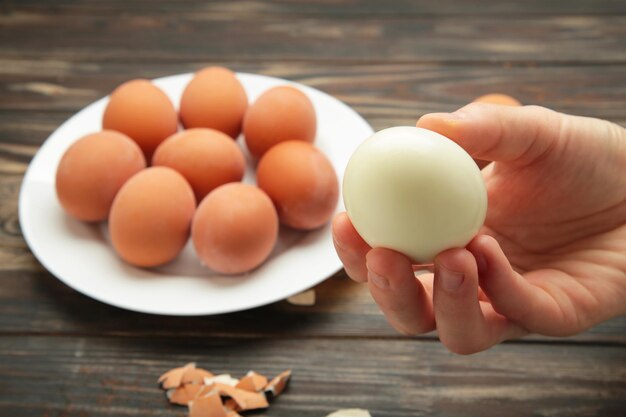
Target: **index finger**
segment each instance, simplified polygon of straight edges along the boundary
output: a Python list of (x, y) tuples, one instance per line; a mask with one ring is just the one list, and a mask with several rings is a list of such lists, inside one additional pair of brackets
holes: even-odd
[(434, 113), (425, 115), (418, 120), (417, 127), (433, 130), (453, 140), (474, 158), (492, 161), (500, 161), (514, 164), (525, 165), (534, 161), (549, 151), (558, 139), (562, 121), (565, 116), (549, 109), (537, 106), (512, 107), (481, 103), (472, 103), (452, 113)]

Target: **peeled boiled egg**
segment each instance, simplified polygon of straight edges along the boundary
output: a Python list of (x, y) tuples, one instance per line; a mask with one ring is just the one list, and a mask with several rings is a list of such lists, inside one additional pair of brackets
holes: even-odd
[(337, 204), (339, 191), (337, 176), (332, 165), (323, 153), (310, 143), (298, 141), (287, 141), (279, 144), (270, 149), (260, 160), (257, 169), (257, 182), (260, 188), (266, 192), (274, 203), (277, 209), (281, 223), (296, 229), (308, 230), (316, 228), (327, 222), (333, 214)]
[(180, 104), (180, 115), (182, 123), (187, 129), (203, 127), (215, 129), (225, 133), (233, 138), (237, 138), (241, 130), (242, 121), (248, 105), (247, 95), (242, 85), (233, 72), (223, 67), (208, 67), (196, 73), (183, 92)]
[(129, 81), (116, 88), (111, 95), (104, 113), (102, 124), (104, 129), (115, 130), (125, 134), (134, 140), (140, 146), (149, 162), (153, 152), (162, 141), (176, 132), (178, 127), (178, 116), (173, 104), (164, 92), (148, 80), (139, 79)]
[(114, 200), (109, 217), (109, 229), (111, 241), (115, 250), (122, 259), (135, 266), (146, 267), (158, 266), (173, 260), (184, 247), (189, 238), (190, 228), (196, 205), (193, 190), (181, 174), (169, 167), (151, 167), (140, 172), (128, 180), (120, 190)]
[(488, 94), (477, 97), (473, 102), (478, 102), (494, 104), (512, 106), (520, 106), (522, 105), (520, 101), (508, 95), (497, 93)]
[(56, 192), (62, 207), (71, 216), (82, 221), (101, 221), (107, 218), (116, 193), (129, 178), (144, 168), (146, 164), (143, 154), (137, 144), (123, 134), (113, 131), (102, 131), (84, 137), (72, 144), (64, 154), (58, 166), (56, 174)]
[(260, 157), (273, 146), (281, 142), (291, 140), (298, 140), (306, 142), (313, 142), (315, 138), (317, 125), (315, 110), (309, 98), (299, 89), (289, 86), (282, 86), (269, 89), (258, 98), (247, 111), (244, 120), (243, 128), (246, 145), (253, 156)]
[(184, 176), (193, 188), (198, 203), (211, 191), (217, 187), (226, 183), (240, 181), (243, 176), (245, 168), (245, 158), (239, 146), (227, 135), (217, 130), (200, 128), (183, 131), (172, 136), (163, 142), (157, 149), (153, 157), (152, 163), (156, 166), (167, 166), (176, 170)]
[(215, 271), (226, 274), (234, 274), (241, 273), (254, 269), (267, 259), (276, 243), (278, 234), (278, 220), (276, 211), (269, 197), (257, 187), (241, 183), (230, 183), (219, 187), (206, 196), (199, 206), (193, 220), (192, 231), (192, 238), (196, 252), (203, 264)]
[(487, 193), (480, 171), (472, 159), (459, 145), (442, 135), (422, 128), (404, 126), (385, 129), (376, 133), (360, 145), (352, 155), (345, 171), (343, 183), (343, 196), (348, 215), (358, 233), (371, 247), (385, 247), (403, 253), (419, 264), (430, 263), (439, 252), (456, 247), (464, 247), (478, 232), (484, 221), (487, 207)]

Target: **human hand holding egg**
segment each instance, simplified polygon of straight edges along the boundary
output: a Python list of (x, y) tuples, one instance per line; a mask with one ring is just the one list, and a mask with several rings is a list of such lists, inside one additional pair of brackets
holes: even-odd
[[(565, 336), (580, 332), (602, 321), (626, 313), (626, 199), (626, 130), (606, 121), (560, 114), (537, 106), (516, 107), (488, 104), (471, 104), (454, 113), (425, 115), (416, 126), (437, 132), (453, 140), (474, 158), (493, 162), (482, 171), (489, 200), (485, 224), (467, 245), (454, 243), (434, 257), (434, 274), (414, 275), (415, 263), (429, 261), (419, 258), (420, 247), (436, 247), (443, 237), (426, 227), (430, 234), (414, 236), (416, 253), (404, 249), (402, 238), (397, 248), (406, 254), (383, 247), (372, 248), (365, 240), (373, 241), (370, 232), (385, 239), (384, 230), (375, 230), (376, 217), (384, 226), (395, 214), (379, 212), (363, 223), (362, 214), (352, 213), (354, 225), (345, 213), (336, 217), (333, 224), (335, 246), (348, 274), (357, 282), (367, 282), (372, 295), (391, 324), (402, 333), (414, 335), (437, 330), (441, 341), (453, 352), (467, 354), (484, 350), (504, 340), (520, 337), (529, 332), (553, 336)], [(433, 218), (421, 218), (404, 225), (409, 231), (413, 223), (435, 223), (441, 227), (441, 217), (448, 215), (452, 224), (467, 216), (464, 206), (452, 211), (444, 206), (416, 209), (416, 215), (430, 214)], [(394, 188), (404, 194), (395, 197), (415, 205), (432, 203), (432, 196), (406, 193), (411, 183), (420, 185), (414, 178), (398, 178), (409, 184), (387, 184), (388, 192)], [(433, 150), (435, 159), (440, 157), (427, 139), (415, 147), (424, 146), (426, 155)], [(347, 182), (344, 191), (349, 214), (351, 197)], [(473, 199), (480, 201), (481, 188), (475, 186)], [(451, 163), (448, 168), (453, 171), (468, 168)], [(447, 201), (461, 195), (453, 187)], [(402, 164), (386, 167), (401, 173)], [(464, 241), (465, 237), (458, 229), (456, 238)], [(466, 222), (467, 232), (472, 230), (473, 222)], [(370, 207), (358, 206), (353, 209), (367, 211)], [(378, 202), (372, 208), (379, 209), (386, 204)], [(418, 133), (413, 139), (417, 142), (424, 138)], [(405, 220), (400, 206), (397, 217)], [(464, 174), (471, 178), (471, 169)]]

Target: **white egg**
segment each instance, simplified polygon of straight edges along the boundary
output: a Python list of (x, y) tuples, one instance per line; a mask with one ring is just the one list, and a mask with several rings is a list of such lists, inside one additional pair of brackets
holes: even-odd
[(343, 196), (348, 215), (357, 231), (370, 246), (389, 248), (405, 254), (416, 263), (423, 264), (432, 262), (435, 256), (443, 250), (465, 246), (477, 234), (485, 219), (487, 207), (487, 194), (480, 170), (470, 156), (458, 145), (444, 136), (432, 131), (416, 127), (402, 126), (385, 129), (376, 133), (360, 145), (351, 157), (346, 169), (343, 182)]

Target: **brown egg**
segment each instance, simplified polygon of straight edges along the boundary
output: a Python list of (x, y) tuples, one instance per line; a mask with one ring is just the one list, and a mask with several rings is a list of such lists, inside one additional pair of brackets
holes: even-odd
[(254, 269), (267, 259), (277, 241), (278, 229), (278, 218), (271, 200), (264, 192), (254, 186), (241, 183), (231, 183), (216, 188), (200, 204), (193, 220), (192, 231), (192, 238), (196, 252), (203, 263), (211, 269), (224, 274), (234, 274), (241, 273)]
[(257, 182), (260, 188), (265, 191), (274, 203), (277, 209), (281, 223), (296, 229), (308, 230), (316, 228), (327, 222), (332, 215), (336, 207), (338, 199), (338, 181), (333, 166), (323, 153), (309, 143), (298, 141), (287, 141), (273, 147), (260, 160), (257, 170)]
[(153, 157), (153, 166), (167, 166), (176, 170), (184, 176), (193, 188), (197, 202), (201, 201), (208, 193), (217, 187), (226, 183), (240, 181), (244, 175), (245, 165), (245, 158), (239, 146), (227, 135), (217, 130), (198, 128), (183, 131), (172, 136), (162, 143), (157, 149)]
[(248, 110), (245, 115), (243, 128), (246, 144), (251, 154), (259, 158), (273, 146), (281, 142), (291, 140), (298, 140), (308, 142), (313, 142), (315, 138), (317, 125), (315, 111), (312, 103), (304, 93), (294, 87), (286, 86), (272, 88), (262, 94)]
[(118, 193), (113, 203), (109, 218), (109, 232), (114, 249), (122, 259), (133, 265), (144, 267), (151, 267), (166, 263), (175, 258), (185, 245), (189, 237), (191, 221), (195, 210), (195, 198), (191, 187), (181, 174), (168, 167), (152, 167), (140, 172), (127, 181)]
[(223, 67), (208, 67), (196, 73), (183, 92), (180, 104), (180, 117), (183, 124), (187, 129), (191, 128), (202, 127), (215, 129), (225, 133), (235, 139), (240, 134), (242, 121), (248, 105), (248, 100), (245, 90), (233, 72)]
[(512, 106), (521, 106), (522, 104), (516, 99), (508, 95), (496, 93), (492, 94), (487, 94), (476, 98), (473, 102), (478, 102), (494, 104)]
[(104, 113), (102, 125), (104, 129), (116, 130), (127, 135), (135, 141), (143, 151), (149, 162), (153, 152), (162, 141), (176, 132), (178, 128), (178, 119), (176, 111), (171, 101), (164, 92), (148, 80), (139, 79), (126, 82), (113, 91)]
[(103, 131), (85, 136), (71, 145), (61, 159), (56, 172), (56, 192), (62, 207), (71, 216), (82, 221), (101, 221), (107, 218), (115, 196), (124, 183), (133, 175), (146, 167), (145, 159), (139, 147), (128, 137), (120, 133), (112, 131)]

